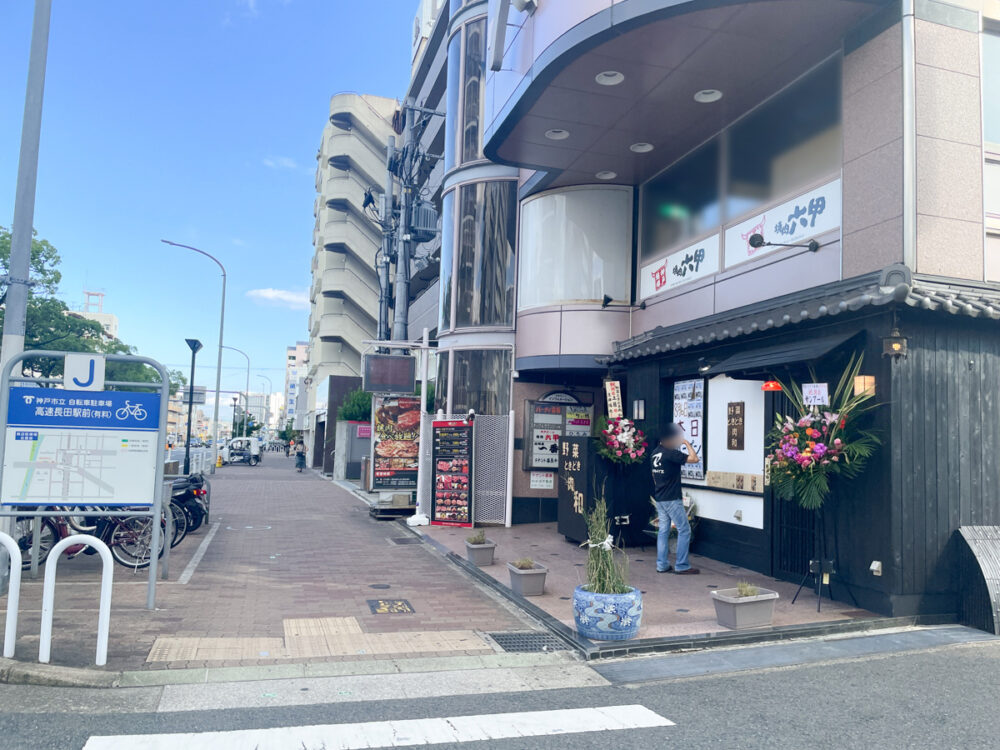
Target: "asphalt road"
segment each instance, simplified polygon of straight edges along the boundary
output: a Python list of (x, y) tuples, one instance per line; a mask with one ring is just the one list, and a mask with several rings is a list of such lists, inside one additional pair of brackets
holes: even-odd
[[(461, 750), (483, 747), (500, 750), (678, 747), (687, 749), (754, 748), (996, 748), (1000, 743), (996, 709), (1000, 704), (1000, 643), (992, 641), (852, 660), (626, 685), (498, 694), (289, 706), (278, 708), (238, 708), (178, 713), (157, 712), (162, 688), (101, 691), (0, 685), (0, 748), (81, 749), (90, 736), (191, 732), (365, 722), (639, 704), (674, 722), (675, 726), (433, 745), (439, 748)], [(218, 749), (244, 746), (219, 740)], [(165, 746), (183, 748), (188, 743), (172, 740)], [(221, 698), (229, 687), (220, 684)], [(127, 747), (147, 747), (144, 741)]]

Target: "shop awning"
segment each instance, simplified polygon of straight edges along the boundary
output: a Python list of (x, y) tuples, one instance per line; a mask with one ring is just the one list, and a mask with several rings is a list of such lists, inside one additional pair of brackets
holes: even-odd
[(715, 365), (707, 371), (707, 375), (744, 372), (759, 372), (770, 368), (814, 361), (821, 358), (840, 346), (857, 334), (853, 332), (843, 334), (814, 338), (788, 344), (749, 349), (731, 356)]

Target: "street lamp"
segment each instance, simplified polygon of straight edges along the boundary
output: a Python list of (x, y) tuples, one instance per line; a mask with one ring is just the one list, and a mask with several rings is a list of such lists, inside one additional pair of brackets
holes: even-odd
[(221, 270), (222, 280), (222, 285), (218, 349), (214, 410), (213, 460), (210, 469), (210, 473), (214, 475), (219, 455), (219, 418), (222, 360), (223, 339), (226, 295), (226, 285), (227, 277), (225, 268), (219, 260), (207, 252), (191, 246), (173, 242), (168, 240), (160, 240), (165, 244), (190, 250), (205, 256), (217, 264)]
[(272, 380), (268, 377), (263, 375), (258, 375), (259, 378), (267, 381), (268, 387), (268, 391), (265, 400), (265, 421), (264, 426), (265, 432), (270, 430), (269, 423), (270, 425), (270, 413), (269, 406), (271, 394), (273, 390)]
[(186, 438), (184, 468), (184, 475), (190, 474), (190, 456), (194, 391), (195, 369), (196, 355), (202, 348), (202, 343), (196, 339), (187, 339), (185, 340), (191, 351), (191, 370), (188, 394), (188, 414)]
[(236, 409), (239, 398), (238, 396), (233, 396), (232, 400), (233, 406), (233, 417), (231, 433), (231, 439), (236, 436), (236, 420), (237, 414)]
[(247, 361), (246, 388), (246, 413), (244, 414), (243, 427), (243, 437), (247, 437), (247, 415), (249, 412), (249, 397), (250, 367), (250, 359), (248, 354), (240, 349), (230, 346), (224, 346), (222, 348), (234, 351), (239, 353), (245, 357)]

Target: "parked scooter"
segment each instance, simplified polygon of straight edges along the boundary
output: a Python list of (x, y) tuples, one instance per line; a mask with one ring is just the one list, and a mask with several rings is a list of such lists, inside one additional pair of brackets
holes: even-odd
[(172, 502), (181, 507), (187, 518), (187, 534), (197, 530), (208, 516), (209, 491), (208, 486), (203, 474), (191, 474), (191, 475), (173, 480), (171, 498)]

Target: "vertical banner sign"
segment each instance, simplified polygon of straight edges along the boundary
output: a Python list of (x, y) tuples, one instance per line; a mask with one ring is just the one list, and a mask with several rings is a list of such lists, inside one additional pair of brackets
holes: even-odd
[(682, 464), (681, 469), (682, 478), (704, 480), (704, 379), (694, 379), (674, 382), (674, 421), (682, 430), (687, 440), (691, 443), (700, 459), (697, 464)]
[(471, 527), (473, 515), (473, 424), (461, 420), (433, 421), (433, 488), (431, 518), (431, 525), (461, 526)]
[(593, 509), (594, 499), (590, 479), (588, 443), (592, 439), (588, 437), (565, 437), (560, 441), (559, 462), (557, 521), (557, 532), (578, 543), (586, 539), (588, 535), (584, 513)]
[(744, 450), (745, 444), (745, 402), (729, 402), (727, 406), (727, 450)]
[(605, 381), (605, 387), (608, 415), (608, 419), (620, 419), (624, 416), (622, 404), (620, 381), (610, 381)]
[[(151, 506), (154, 501), (156, 467), (161, 458), (157, 449), (160, 407), (160, 393), (76, 390), (10, 387), (8, 419), (0, 496), (0, 503), (15, 505), (52, 505)], [(94, 373), (84, 373), (89, 379)]]
[(373, 399), (372, 456), (372, 490), (407, 490), (416, 489), (418, 476), (420, 420), (420, 398), (376, 394)]

